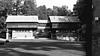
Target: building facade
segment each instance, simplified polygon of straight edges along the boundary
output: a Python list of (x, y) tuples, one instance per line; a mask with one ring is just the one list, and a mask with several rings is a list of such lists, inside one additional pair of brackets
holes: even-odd
[[(54, 39), (54, 36), (56, 40), (58, 36), (59, 37), (61, 37), (61, 38), (65, 37), (69, 37), (68, 34), (69, 36), (69, 32), (71, 37), (72, 37), (71, 34), (71, 32), (73, 36), (76, 32), (78, 28), (79, 30), (80, 26), (80, 23), (77, 17), (73, 17), (63, 16), (50, 16), (50, 18), (52, 26), (52, 36)], [(76, 37), (77, 37), (77, 36), (76, 35)]]
[(59, 36), (62, 36), (62, 38), (64, 34), (67, 35), (66, 33), (74, 31), (75, 31), (79, 28), (78, 24), (79, 26), (79, 20), (77, 18), (73, 17), (59, 16), (49, 16), (49, 19), (51, 20), (40, 20), (39, 21), (38, 16), (8, 16), (6, 21), (7, 27), (6, 39), (31, 39), (42, 38), (40, 37), (45, 38), (56, 39), (58, 35)]
[(38, 22), (37, 23), (38, 17), (39, 16), (8, 16), (7, 21), (6, 19), (7, 28), (6, 39), (34, 39), (35, 37), (33, 33), (37, 28)]

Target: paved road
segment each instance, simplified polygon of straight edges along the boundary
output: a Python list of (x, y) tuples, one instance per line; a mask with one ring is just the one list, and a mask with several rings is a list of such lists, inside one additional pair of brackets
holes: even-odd
[(85, 53), (83, 49), (82, 45), (76, 44), (70, 44), (66, 42), (59, 41), (49, 40), (44, 40), (46, 41), (42, 40), (33, 40), (35, 41), (31, 40), (22, 40), (24, 41), (20, 40), (18, 41), (23, 41), (21, 42), (17, 42), (18, 40), (16, 42), (13, 42), (13, 41), (4, 45), (0, 45), (0, 56), (85, 56)]

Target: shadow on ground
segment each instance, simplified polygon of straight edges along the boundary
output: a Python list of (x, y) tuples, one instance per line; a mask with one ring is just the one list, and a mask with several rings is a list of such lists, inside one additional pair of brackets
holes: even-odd
[(51, 51), (52, 52), (53, 51), (66, 50), (72, 50), (81, 51), (85, 51), (85, 50), (82, 45), (73, 45), (75, 44), (71, 45), (70, 43), (64, 42), (11, 42), (4, 45), (1, 45), (0, 48), (0, 56), (5, 56), (3, 55), (8, 56), (50, 56), (47, 54)]

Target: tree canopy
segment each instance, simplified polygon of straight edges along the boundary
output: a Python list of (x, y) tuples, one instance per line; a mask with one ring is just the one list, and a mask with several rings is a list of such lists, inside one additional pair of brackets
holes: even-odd
[[(45, 14), (46, 15), (51, 15), (54, 16), (52, 15), (59, 16), (67, 16), (71, 15), (71, 11), (67, 9), (69, 8), (68, 7), (64, 5), (61, 7), (54, 6), (53, 9), (49, 8), (45, 8), (47, 7), (45, 5), (37, 7), (35, 1), (36, 0), (1, 0), (0, 3), (0, 9), (1, 7), (0, 11), (7, 9), (5, 10), (8, 12), (5, 12), (9, 15), (42, 15), (39, 17), (43, 17), (41, 16)], [(0, 13), (2, 13), (1, 11)], [(44, 19), (45, 19), (45, 18), (44, 17)]]
[[(93, 14), (89, 15), (90, 14), (90, 10), (92, 13), (92, 9), (91, 9), (92, 7), (92, 3), (91, 5), (87, 2), (89, 1), (82, 0), (81, 0), (77, 1), (77, 2), (74, 6), (73, 11), (74, 9), (74, 14), (79, 17), (79, 18), (82, 23), (83, 24), (87, 24), (85, 23), (90, 22), (88, 21), (93, 19), (87, 17), (90, 17), (91, 17), (91, 15)], [(91, 2), (90, 1), (90, 3), (91, 3)], [(91, 7), (90, 7), (90, 6), (91, 6)]]

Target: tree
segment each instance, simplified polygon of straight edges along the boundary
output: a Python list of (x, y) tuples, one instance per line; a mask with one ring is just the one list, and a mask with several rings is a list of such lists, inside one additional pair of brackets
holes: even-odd
[(58, 8), (60, 7), (54, 6), (53, 7), (53, 12), (54, 16), (57, 16), (58, 14)]
[(35, 2), (33, 1), (35, 0), (27, 0), (23, 2), (25, 3), (24, 4), (23, 7), (24, 5), (23, 10), (24, 10), (23, 13), (27, 15), (37, 15), (37, 11)]
[[(12, 4), (9, 4), (13, 1), (11, 0), (12, 1), (8, 0), (1, 0), (0, 3), (0, 29), (4, 29), (5, 27), (5, 22), (7, 15), (7, 13), (11, 12), (10, 11), (11, 6), (10, 5)], [(8, 5), (9, 5), (9, 6), (8, 7)]]
[(55, 15), (53, 13), (53, 10), (50, 8), (48, 8), (47, 11), (47, 15), (51, 16)]
[(70, 16), (71, 15), (71, 11), (69, 9), (68, 11), (68, 6), (63, 5), (62, 7), (53, 6), (53, 14), (56, 16)]
[(0, 0), (0, 37), (5, 37), (6, 35), (5, 36), (6, 32), (6, 26), (5, 22), (7, 17), (8, 16), (6, 15), (11, 13), (12, 4), (12, 0)]
[(35, 0), (13, 0), (12, 4), (13, 2), (12, 6), (13, 5), (11, 10), (11, 14), (14, 15), (37, 15), (36, 6), (35, 2), (33, 1)]
[(89, 7), (88, 2), (84, 0), (81, 0), (77, 1), (77, 2), (75, 6), (74, 4), (74, 9), (73, 9), (75, 13), (79, 18), (82, 23), (83, 24), (87, 23), (87, 20), (89, 23), (88, 19), (84, 19), (88, 17), (87, 15), (91, 12), (87, 10), (93, 7)]
[(4, 11), (6, 9), (7, 10), (7, 14), (10, 14), (11, 13), (12, 5), (12, 0), (1, 0), (0, 3), (0, 9), (1, 7), (0, 11)]
[(91, 45), (91, 43), (92, 37), (91, 39), (92, 35), (91, 37), (92, 33), (90, 32), (92, 32), (91, 27), (92, 29), (92, 19), (93, 21), (92, 17), (93, 19), (92, 13), (93, 15), (92, 10), (93, 12), (92, 5), (92, 1), (90, 0), (78, 0), (76, 4), (76, 8), (73, 10), (76, 10), (76, 12), (83, 26), (85, 26), (85, 31), (86, 31), (82, 37), (84, 37), (86, 42), (86, 44), (85, 42), (87, 56), (91, 56), (90, 52), (91, 54), (91, 47), (90, 49)]
[(39, 19), (43, 19), (41, 20), (47, 19), (47, 10), (45, 5), (41, 6), (40, 6), (36, 9), (38, 9), (38, 13)]

